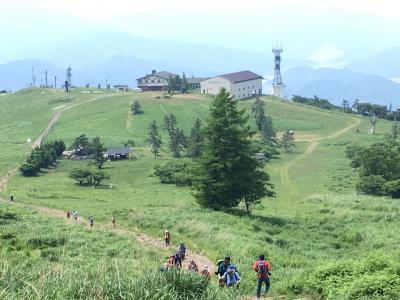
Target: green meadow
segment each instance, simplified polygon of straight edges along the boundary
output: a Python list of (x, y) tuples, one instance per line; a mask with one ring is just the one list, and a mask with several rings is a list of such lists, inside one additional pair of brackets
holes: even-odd
[[(197, 205), (190, 189), (161, 184), (153, 174), (155, 166), (164, 164), (173, 159), (169, 153), (167, 135), (163, 132), (163, 150), (159, 158), (154, 159), (146, 143), (149, 122), (156, 120), (161, 130), (165, 113), (174, 113), (179, 125), (188, 134), (195, 119), (199, 118), (206, 122), (212, 98), (198, 94), (175, 95), (170, 99), (157, 99), (158, 93), (116, 93), (88, 94), (78, 90), (66, 95), (57, 91), (28, 90), (0, 98), (1, 112), (7, 119), (0, 118), (0, 175), (21, 164), (30, 148), (26, 141), (27, 137), (35, 138), (46, 125), (54, 109), (62, 105), (72, 106), (62, 114), (46, 140), (63, 139), (69, 147), (75, 137), (83, 133), (90, 137), (100, 136), (106, 146), (121, 146), (128, 140), (135, 140), (134, 155), (128, 161), (107, 162), (103, 169), (112, 176), (98, 189), (76, 186), (68, 173), (75, 167), (86, 166), (87, 162), (61, 160), (56, 168), (44, 171), (37, 177), (27, 178), (17, 175), (12, 178), (2, 196), (15, 195), (18, 202), (64, 210), (77, 209), (84, 218), (93, 214), (97, 223), (106, 223), (114, 214), (119, 224), (134, 231), (141, 231), (158, 239), (166, 228), (171, 232), (173, 242), (184, 241), (188, 247), (207, 256), (212, 262), (229, 254), (238, 267), (243, 279), (239, 292), (250, 295), (255, 291), (255, 276), (250, 267), (259, 254), (265, 253), (273, 268), (271, 296), (285, 295), (289, 298), (304, 296), (328, 299), (384, 298), (393, 299), (399, 297), (400, 269), (398, 262), (400, 241), (400, 202), (394, 199), (371, 197), (356, 194), (354, 187), (358, 175), (350, 167), (344, 153), (348, 144), (368, 144), (381, 140), (390, 129), (390, 122), (378, 120), (376, 136), (368, 135), (369, 122), (367, 118), (309, 107), (270, 97), (263, 97), (267, 114), (271, 115), (278, 133), (289, 129), (295, 131), (296, 147), (292, 153), (281, 153), (280, 157), (267, 163), (265, 169), (270, 174), (277, 196), (263, 199), (249, 217), (241, 209), (224, 212), (207, 210)], [(130, 268), (156, 273), (165, 254), (102, 231), (91, 231), (27, 211), (22, 212), (24, 225), (35, 224), (30, 234), (15, 226), (12, 230), (26, 238), (40, 234), (32, 231), (48, 232), (53, 238), (77, 235), (84, 253), (78, 255), (80, 265), (90, 273), (104, 265), (105, 270), (111, 266), (107, 256), (109, 250), (104, 244), (114, 244), (120, 250), (115, 263), (121, 266), (121, 275), (134, 274)], [(33, 256), (38, 268), (52, 268), (55, 264), (31, 249), (28, 256)], [(9, 265), (1, 267), (12, 270), (17, 263), (13, 257), (13, 251), (8, 248), (0, 252)], [(136, 99), (141, 103), (144, 114), (132, 116), (129, 107)], [(240, 101), (238, 105), (249, 113), (254, 100)], [(63, 251), (73, 253), (70, 243), (59, 248)], [(102, 285), (102, 280), (88, 276), (89, 280)], [(128, 249), (139, 249), (136, 256), (131, 254)], [(249, 125), (255, 128), (254, 118), (250, 116)], [(38, 283), (40, 279), (33, 276), (29, 282)], [(64, 265), (69, 260), (60, 254)], [(0, 280), (0, 292), (5, 283)], [(110, 295), (105, 291), (99, 297)]]

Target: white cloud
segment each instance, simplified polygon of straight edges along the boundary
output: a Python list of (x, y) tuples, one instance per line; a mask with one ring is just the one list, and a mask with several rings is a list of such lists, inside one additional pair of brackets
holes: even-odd
[(344, 64), (343, 57), (344, 59), (345, 55), (344, 51), (339, 48), (336, 45), (329, 43), (322, 45), (318, 50), (311, 55), (310, 60), (314, 61), (315, 62), (317, 67), (332, 67), (339, 66)]

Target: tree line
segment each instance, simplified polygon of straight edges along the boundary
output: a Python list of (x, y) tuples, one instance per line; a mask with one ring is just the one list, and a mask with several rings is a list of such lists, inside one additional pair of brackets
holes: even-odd
[(56, 140), (58, 141), (49, 142), (43, 145), (32, 150), (25, 163), (22, 164), (19, 168), (20, 173), (24, 176), (35, 176), (43, 169), (56, 166), (57, 160), (62, 154), (65, 149), (65, 143), (61, 140)]
[(182, 79), (179, 75), (174, 76), (170, 76), (168, 80), (168, 88), (167, 86), (168, 92), (169, 94), (173, 94), (177, 91), (179, 91), (184, 94), (185, 93), (187, 93), (189, 89), (189, 87), (185, 73), (183, 73), (182, 75)]
[[(168, 147), (173, 157), (182, 159), (172, 161), (163, 166), (157, 166), (154, 173), (162, 183), (171, 183), (180, 186), (191, 186), (197, 202), (202, 206), (214, 209), (229, 209), (237, 207), (242, 203), (250, 214), (251, 207), (260, 202), (263, 197), (271, 197), (275, 195), (269, 176), (264, 169), (265, 162), (279, 154), (277, 150), (278, 142), (276, 131), (273, 127), (272, 118), (265, 113), (264, 102), (257, 98), (251, 110), (255, 118), (257, 130), (253, 131), (249, 125), (249, 116), (245, 114), (245, 110), (238, 109), (236, 101), (232, 99), (226, 90), (221, 90), (212, 103), (210, 109), (210, 116), (204, 127), (200, 119), (196, 119), (188, 137), (178, 125), (177, 119), (172, 113), (165, 115), (162, 128), (168, 135)], [(150, 124), (147, 141), (155, 158), (160, 154), (162, 143), (159, 125), (154, 121)], [(265, 159), (257, 159), (256, 154), (260, 152), (264, 154)]]
[(359, 178), (356, 187), (357, 191), (364, 194), (380, 196), (389, 196), (393, 198), (400, 198), (400, 127), (397, 121), (393, 123), (390, 131), (382, 141), (373, 144), (369, 146), (351, 145), (346, 148), (346, 155), (351, 161), (351, 167), (358, 171)]

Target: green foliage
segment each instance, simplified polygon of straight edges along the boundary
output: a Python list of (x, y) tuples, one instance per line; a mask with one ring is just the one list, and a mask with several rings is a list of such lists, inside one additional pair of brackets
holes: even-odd
[(86, 156), (90, 154), (90, 145), (89, 138), (84, 134), (79, 135), (81, 136), (76, 137), (73, 143), (70, 148), (72, 150), (74, 150), (75, 154), (79, 156)]
[(143, 112), (140, 104), (138, 100), (136, 100), (131, 106), (131, 113), (135, 115), (142, 114)]
[(400, 175), (400, 146), (396, 143), (375, 143), (368, 147), (348, 147), (346, 151), (346, 156), (352, 160), (351, 166), (359, 168), (359, 181), (356, 186), (358, 191), (365, 194), (375, 195), (379, 196), (384, 195), (389, 195), (396, 198), (398, 194)]
[(181, 88), (181, 92), (184, 93), (182, 94), (187, 93), (188, 89), (188, 84), (187, 79), (185, 73), (183, 73), (182, 75)]
[(337, 108), (327, 100), (325, 99), (321, 99), (316, 96), (313, 97), (315, 98), (310, 98), (302, 97), (297, 95), (293, 95), (292, 100), (293, 102), (300, 103), (312, 106), (318, 107), (322, 109), (326, 109), (331, 110)]
[(150, 124), (149, 129), (148, 137), (147, 141), (155, 158), (158, 156), (160, 151), (162, 142), (161, 137), (158, 131), (158, 127), (155, 120)]
[(93, 138), (91, 143), (90, 146), (91, 150), (90, 151), (93, 159), (97, 168), (101, 169), (103, 165), (107, 159), (104, 157), (103, 152), (105, 149), (104, 145), (101, 141), (99, 137), (94, 137), (96, 138)]
[(400, 198), (400, 179), (396, 179), (398, 180), (389, 181), (384, 184), (384, 191), (386, 195), (390, 195), (393, 198)]
[(364, 147), (357, 145), (348, 145), (346, 148), (345, 153), (346, 157), (351, 160), (351, 167), (355, 169), (359, 168), (361, 165), (361, 157), (358, 155), (363, 151)]
[(40, 167), (36, 164), (29, 163), (25, 163), (21, 165), (18, 170), (20, 171), (23, 176), (27, 176), (28, 177), (37, 175), (40, 170)]
[(203, 155), (199, 161), (199, 171), (194, 188), (196, 192), (195, 196), (199, 204), (203, 206), (218, 209), (230, 208), (238, 206), (243, 200), (249, 213), (252, 204), (258, 203), (261, 198), (267, 196), (273, 196), (272, 186), (269, 182), (269, 176), (264, 171), (260, 162), (255, 157), (255, 151), (250, 139), (252, 132), (247, 124), (248, 117), (244, 116), (245, 110), (237, 110), (237, 102), (232, 100), (224, 88), (216, 97), (211, 105), (210, 112), (210, 117), (204, 131), (205, 142)]
[(372, 195), (381, 196), (385, 194), (385, 188), (384, 186), (386, 182), (384, 177), (380, 175), (370, 175), (368, 176), (360, 176), (359, 181), (356, 185), (357, 190), (361, 193), (366, 194)]
[(31, 151), (26, 163), (22, 164), (19, 169), (20, 173), (24, 176), (34, 176), (39, 173), (41, 168), (47, 168), (56, 165), (57, 159), (62, 153), (65, 149), (65, 143), (61, 140), (56, 141), (44, 144), (42, 147), (37, 147)]
[(187, 139), (184, 134), (183, 130), (176, 127), (177, 123), (176, 117), (171, 113), (172, 114), (166, 115), (164, 117), (164, 129), (168, 132), (170, 140), (169, 147), (174, 157), (180, 157), (183, 150), (183, 149), (187, 147)]
[(191, 186), (194, 178), (193, 174), (194, 170), (194, 164), (190, 162), (182, 161), (169, 161), (166, 165), (162, 166), (156, 166), (155, 169), (154, 175), (160, 178), (161, 183), (166, 184), (174, 184), (178, 186)]
[(103, 181), (110, 178), (110, 175), (101, 170), (93, 170), (85, 168), (86, 169), (78, 168), (74, 168), (70, 173), (70, 178), (74, 179), (75, 181), (79, 183), (79, 185), (86, 185), (91, 186), (92, 184), (95, 188), (96, 187)]
[(395, 270), (400, 267), (397, 259), (398, 255), (386, 255), (382, 253), (378, 253), (377, 255), (368, 257), (364, 259), (355, 261), (341, 260), (334, 262), (318, 268), (314, 271), (306, 278), (303, 292), (311, 293), (323, 299), (396, 299), (400, 297), (400, 275)]
[(281, 146), (284, 148), (285, 152), (292, 152), (294, 147), (296, 146), (294, 142), (295, 139), (294, 136), (293, 132), (287, 131), (283, 133), (281, 140)]
[(194, 123), (193, 128), (192, 126), (191, 132), (188, 143), (188, 147), (187, 152), (189, 157), (195, 159), (200, 157), (202, 153), (202, 149), (204, 141), (202, 130), (201, 131), (202, 124), (201, 119), (197, 118)]
[(42, 249), (50, 247), (56, 247), (64, 245), (67, 243), (67, 239), (64, 237), (59, 237), (55, 238), (53, 237), (45, 236), (43, 237), (39, 237), (29, 238), (27, 241), (27, 245), (28, 245), (34, 249)]

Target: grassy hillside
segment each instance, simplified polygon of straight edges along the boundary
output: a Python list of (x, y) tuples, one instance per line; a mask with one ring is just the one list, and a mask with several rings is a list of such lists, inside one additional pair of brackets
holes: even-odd
[[(175, 113), (179, 125), (188, 134), (195, 118), (206, 120), (211, 98), (196, 94), (176, 95), (171, 99), (155, 99), (156, 93), (125, 93), (90, 102), (85, 97), (80, 105), (65, 112), (47, 139), (63, 138), (68, 145), (82, 132), (91, 137), (100, 136), (107, 146), (119, 146), (130, 138), (136, 142), (135, 159), (119, 162), (106, 162), (105, 169), (112, 177), (103, 188), (96, 189), (76, 186), (68, 176), (70, 170), (87, 162), (62, 161), (56, 169), (47, 171), (35, 178), (24, 178), (18, 175), (9, 183), (5, 195), (14, 194), (19, 201), (66, 210), (76, 208), (85, 216), (93, 214), (98, 222), (106, 222), (113, 213), (122, 225), (128, 228), (142, 231), (156, 237), (160, 237), (164, 229), (169, 228), (173, 241), (184, 240), (190, 248), (204, 252), (212, 261), (230, 254), (244, 276), (241, 290), (249, 294), (253, 293), (255, 282), (250, 266), (260, 253), (265, 253), (274, 268), (271, 293), (275, 295), (311, 294), (320, 295), (325, 292), (303, 282), (312, 274), (330, 263), (388, 255), (392, 257), (396, 248), (400, 247), (400, 238), (395, 233), (399, 226), (400, 202), (391, 199), (360, 196), (354, 192), (355, 174), (351, 169), (343, 153), (348, 143), (369, 143), (380, 140), (390, 127), (388, 122), (378, 121), (376, 137), (367, 134), (369, 123), (368, 119), (294, 104), (264, 96), (267, 111), (272, 117), (278, 131), (293, 129), (298, 140), (296, 150), (266, 164), (278, 197), (264, 199), (260, 205), (256, 206), (251, 217), (247, 217), (240, 210), (227, 213), (211, 211), (200, 208), (195, 202), (190, 189), (160, 184), (157, 178), (152, 176), (154, 166), (166, 163), (172, 159), (167, 152), (167, 137), (163, 133), (164, 151), (159, 159), (153, 159), (146, 144), (148, 124), (155, 119), (161, 127), (165, 113)], [(139, 99), (145, 114), (132, 116), (129, 111), (129, 105)], [(243, 101), (238, 104), (249, 111), (253, 101)], [(339, 298), (339, 292), (326, 297)], [(250, 118), (249, 123), (255, 128), (254, 119)], [(18, 96), (29, 102), (31, 97)], [(23, 135), (16, 131), (15, 137)], [(352, 292), (355, 287), (347, 286)]]

